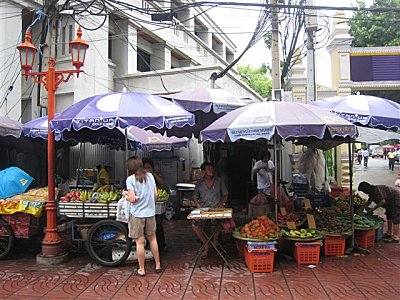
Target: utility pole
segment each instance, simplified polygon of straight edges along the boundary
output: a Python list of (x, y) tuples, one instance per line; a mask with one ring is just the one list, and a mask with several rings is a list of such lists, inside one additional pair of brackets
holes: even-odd
[[(272, 37), (271, 53), (272, 57), (272, 100), (281, 100), (283, 96), (281, 92), (280, 57), (279, 52), (279, 19), (278, 15), (279, 9), (278, 7), (272, 7), (272, 21), (271, 25)], [(277, 5), (277, 0), (271, 0), (271, 5)]]
[[(315, 33), (318, 27), (317, 18), (317, 11), (312, 9), (308, 9), (304, 11), (306, 15), (305, 18), (305, 29), (307, 37), (307, 81), (307, 102), (311, 102), (316, 100), (316, 91), (315, 68)], [(314, 0), (307, 0), (307, 6), (314, 6)]]

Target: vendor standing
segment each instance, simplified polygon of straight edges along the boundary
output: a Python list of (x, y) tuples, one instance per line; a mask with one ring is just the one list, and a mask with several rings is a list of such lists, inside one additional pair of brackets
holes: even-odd
[[(194, 190), (192, 198), (197, 208), (223, 208), (227, 204), (228, 196), (228, 191), (224, 183), (221, 178), (215, 175), (214, 165), (208, 162), (202, 164), (201, 168), (204, 172), (204, 176), (196, 182), (195, 190)], [(209, 246), (206, 242), (206, 238), (203, 230), (206, 220), (192, 220), (192, 228), (197, 236), (205, 245), (204, 249), (200, 256), (202, 258), (206, 258), (208, 255)], [(219, 226), (218, 230), (214, 237), (213, 243), (217, 246), (219, 236), (223, 226)]]
[(112, 168), (111, 164), (109, 163), (105, 163), (100, 170), (98, 176), (98, 184), (103, 185), (109, 185), (110, 183), (110, 181), (109, 174)]
[(273, 177), (271, 172), (274, 172), (274, 164), (271, 160), (271, 153), (267, 150), (262, 150), (260, 153), (260, 159), (255, 163), (253, 168), (252, 173), (257, 175), (257, 189), (259, 193), (264, 193), (269, 201), (271, 198), (271, 186)]
[(367, 208), (367, 211), (373, 211), (380, 207), (387, 209), (385, 213), (387, 217), (387, 232), (384, 236), (384, 241), (391, 243), (399, 243), (400, 238), (399, 234), (400, 220), (400, 191), (397, 189), (389, 186), (383, 185), (372, 185), (364, 181), (359, 184), (358, 190), (368, 194), (369, 197), (368, 202), (369, 205), (372, 201), (377, 205), (373, 208)]

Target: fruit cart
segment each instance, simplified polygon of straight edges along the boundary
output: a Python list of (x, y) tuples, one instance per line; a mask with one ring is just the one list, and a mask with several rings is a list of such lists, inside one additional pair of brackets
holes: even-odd
[[(127, 224), (115, 220), (117, 213), (117, 208), (118, 202), (114, 201), (110, 201), (102, 203), (96, 202), (87, 202), (75, 201), (71, 202), (63, 201), (59, 201), (58, 206), (58, 212), (59, 216), (68, 217), (71, 224), (71, 233), (72, 241), (81, 243), (85, 242), (87, 246), (87, 250), (91, 257), (98, 263), (104, 266), (119, 266), (127, 260), (132, 251), (132, 241), (128, 235), (128, 228)], [(162, 202), (156, 202), (156, 214), (161, 214), (165, 212), (166, 201)]]
[(39, 241), (43, 235), (43, 229), (45, 222), (45, 215), (44, 211), (46, 198), (47, 188), (43, 188), (29, 191), (5, 200), (3, 199), (0, 200), (0, 259), (5, 258), (11, 251), (15, 243), (16, 239), (32, 239), (32, 241)]

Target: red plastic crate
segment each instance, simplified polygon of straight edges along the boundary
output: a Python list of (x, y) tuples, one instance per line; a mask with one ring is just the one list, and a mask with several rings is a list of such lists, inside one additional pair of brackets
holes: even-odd
[(319, 263), (320, 258), (321, 242), (296, 242), (295, 244), (294, 251), (294, 255), (295, 259), (298, 264), (310, 264), (315, 265)]
[(246, 264), (250, 271), (250, 272), (255, 273), (268, 273), (273, 272), (274, 264), (274, 255), (276, 250), (267, 249), (263, 250), (254, 250), (250, 252), (248, 250), (247, 244), (244, 249), (244, 255)]
[(337, 236), (326, 236), (324, 240), (324, 255), (327, 256), (333, 256), (344, 255), (345, 251), (345, 242), (346, 238), (345, 237)]
[(368, 230), (356, 230), (355, 233), (355, 244), (365, 249), (373, 247), (375, 244), (375, 229), (372, 229)]

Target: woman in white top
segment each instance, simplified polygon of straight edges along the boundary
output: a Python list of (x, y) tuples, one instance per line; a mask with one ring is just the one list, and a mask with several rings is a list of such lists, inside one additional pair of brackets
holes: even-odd
[(150, 244), (150, 248), (154, 257), (156, 266), (156, 273), (161, 273), (162, 271), (160, 263), (159, 251), (156, 236), (155, 203), (158, 196), (157, 189), (153, 175), (145, 170), (144, 170), (142, 160), (135, 158), (130, 158), (127, 163), (129, 177), (127, 178), (126, 183), (128, 194), (127, 198), (130, 203), (129, 228), (129, 236), (136, 241), (136, 248), (139, 266), (139, 270), (135, 270), (135, 274), (139, 276), (145, 276), (145, 235)]
[(261, 159), (256, 162), (252, 170), (253, 174), (257, 174), (257, 189), (259, 193), (263, 193), (268, 196), (270, 196), (270, 191), (273, 177), (272, 174), (274, 171), (274, 163), (270, 160), (271, 156), (270, 152), (267, 150), (262, 150), (261, 153), (260, 157)]

